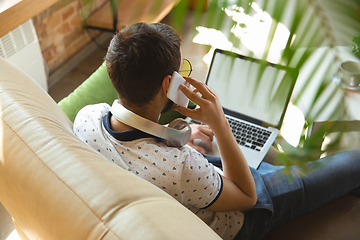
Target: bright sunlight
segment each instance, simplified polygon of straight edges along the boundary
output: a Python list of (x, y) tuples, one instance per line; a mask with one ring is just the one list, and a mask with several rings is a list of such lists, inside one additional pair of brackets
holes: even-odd
[[(193, 42), (198, 44), (209, 45), (212, 47), (208, 54), (203, 59), (205, 63), (209, 65), (215, 48), (219, 48), (235, 52), (246, 55), (253, 53), (255, 58), (262, 58), (265, 51), (266, 44), (271, 27), (273, 23), (273, 19), (267, 12), (262, 10), (257, 3), (253, 2), (251, 6), (254, 12), (253, 16), (246, 14), (243, 8), (235, 5), (221, 9), (235, 22), (231, 28), (230, 31), (234, 36), (240, 40), (241, 44), (238, 46), (234, 46), (233, 44), (224, 33), (218, 30), (199, 26), (197, 28), (198, 34), (194, 37)], [(290, 33), (288, 29), (282, 23), (278, 23), (276, 29), (274, 37), (271, 44), (267, 58), (267, 61), (279, 64), (281, 56), (281, 51), (285, 49)]]
[(15, 230), (5, 239), (8, 240), (21, 240), (21, 239), (18, 234), (16, 230)]

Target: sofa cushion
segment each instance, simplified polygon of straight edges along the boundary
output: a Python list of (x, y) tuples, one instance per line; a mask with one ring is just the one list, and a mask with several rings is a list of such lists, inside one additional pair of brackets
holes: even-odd
[(105, 62), (85, 81), (70, 94), (59, 102), (58, 104), (63, 111), (65, 112), (69, 119), (73, 122), (79, 110), (80, 110), (87, 105), (101, 103), (105, 102), (111, 105), (114, 100), (118, 98), (117, 92), (115, 90), (107, 73)]
[(0, 58), (0, 201), (12, 216), (20, 233), (28, 239), (220, 239), (217, 235), (197, 217), (160, 189), (107, 161), (72, 134), (72, 123), (57, 105), (37, 83), (4, 59)]

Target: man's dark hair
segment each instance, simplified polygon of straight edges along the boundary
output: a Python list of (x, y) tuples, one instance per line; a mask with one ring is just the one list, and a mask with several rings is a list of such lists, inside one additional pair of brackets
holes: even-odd
[(139, 23), (127, 27), (116, 34), (113, 38), (108, 49), (105, 59), (108, 73), (113, 85), (122, 101), (128, 105), (140, 107), (152, 100), (161, 88), (162, 82), (165, 76), (170, 75), (175, 71), (179, 71), (181, 60), (181, 54), (180, 50), (181, 42), (180, 36), (176, 33), (174, 29), (167, 25), (158, 23), (154, 24)]

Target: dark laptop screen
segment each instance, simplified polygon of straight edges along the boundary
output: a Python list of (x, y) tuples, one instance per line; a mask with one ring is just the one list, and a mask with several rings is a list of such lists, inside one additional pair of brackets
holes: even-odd
[(214, 54), (206, 82), (209, 87), (215, 91), (223, 107), (240, 113), (275, 127), (280, 127), (290, 97), (298, 74), (295, 70), (278, 65), (271, 64), (267, 62), (254, 59), (229, 52), (217, 49)]

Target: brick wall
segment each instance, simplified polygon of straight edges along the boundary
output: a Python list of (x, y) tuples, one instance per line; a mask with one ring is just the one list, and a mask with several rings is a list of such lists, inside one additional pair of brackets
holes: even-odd
[[(78, 0), (60, 0), (59, 2), (33, 18), (34, 23), (44, 58), (48, 65), (50, 73), (66, 61), (70, 57), (89, 42), (91, 39), (83, 28), (79, 11), (80, 11), (80, 5)], [(95, 37), (101, 32), (89, 29), (91, 35)], [(94, 5), (95, 8), (106, 0), (97, 0)]]

